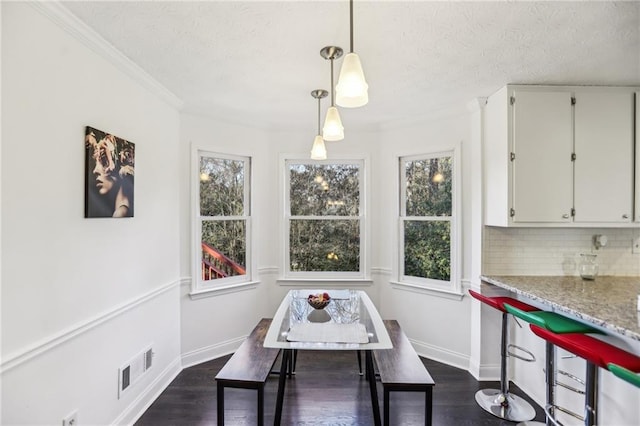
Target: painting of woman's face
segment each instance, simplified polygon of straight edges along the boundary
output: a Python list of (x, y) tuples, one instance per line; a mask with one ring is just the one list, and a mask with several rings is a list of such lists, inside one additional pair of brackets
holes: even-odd
[(115, 146), (108, 137), (111, 135), (109, 135), (97, 143), (93, 154), (95, 162), (95, 166), (93, 170), (93, 174), (95, 177), (95, 184), (100, 195), (104, 195), (110, 192), (116, 185), (117, 175), (114, 175), (115, 167), (113, 159), (115, 152)]
[(135, 159), (134, 152), (134, 144), (93, 128), (87, 126), (85, 135), (86, 163), (86, 190), (85, 217), (133, 217), (133, 183)]

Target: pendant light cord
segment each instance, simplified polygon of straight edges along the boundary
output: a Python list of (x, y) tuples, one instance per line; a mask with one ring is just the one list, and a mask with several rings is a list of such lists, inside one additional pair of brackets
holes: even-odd
[(331, 106), (334, 107), (335, 107), (334, 98), (335, 94), (334, 96), (335, 89), (334, 86), (334, 82), (333, 63), (334, 59), (333, 55), (330, 59), (331, 67)]
[(350, 53), (354, 53), (353, 40), (353, 0), (350, 0)]
[(321, 125), (320, 127), (321, 119), (321, 99), (322, 98), (318, 97), (318, 135), (321, 135)]

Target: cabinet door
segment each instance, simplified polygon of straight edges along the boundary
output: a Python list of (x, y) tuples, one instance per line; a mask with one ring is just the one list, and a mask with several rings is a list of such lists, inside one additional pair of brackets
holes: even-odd
[(513, 150), (515, 154), (512, 170), (512, 196), (514, 213), (513, 222), (571, 222), (571, 211), (573, 204), (573, 167), (571, 159), (573, 143), (572, 132), (572, 108), (570, 92), (542, 92), (514, 91), (515, 102), (513, 106)]
[(632, 221), (633, 210), (634, 100), (634, 93), (610, 92), (576, 92), (575, 117), (575, 164), (574, 201), (576, 222), (617, 222), (626, 223)]

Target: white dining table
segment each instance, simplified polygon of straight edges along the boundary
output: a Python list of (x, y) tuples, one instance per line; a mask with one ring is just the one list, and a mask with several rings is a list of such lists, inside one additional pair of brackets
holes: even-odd
[[(365, 373), (369, 384), (375, 425), (379, 426), (381, 422), (372, 351), (379, 349), (389, 349), (393, 348), (389, 335), (377, 309), (365, 291), (359, 290), (296, 289), (288, 292), (277, 309), (264, 341), (264, 347), (278, 348), (282, 350), (282, 363), (279, 373), (279, 380), (274, 425), (280, 425), (287, 372), (292, 370), (294, 351), (301, 350), (348, 350), (365, 352)], [(308, 295), (327, 292), (330, 297), (330, 302), (324, 309), (316, 310), (307, 301)]]

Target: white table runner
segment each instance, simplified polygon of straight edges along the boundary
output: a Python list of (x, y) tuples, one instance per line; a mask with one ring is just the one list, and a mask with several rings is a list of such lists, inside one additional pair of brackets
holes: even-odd
[(364, 325), (359, 323), (348, 324), (326, 323), (302, 323), (293, 325), (289, 331), (287, 338), (288, 341), (303, 342), (340, 343), (368, 343), (369, 341), (366, 329)]

